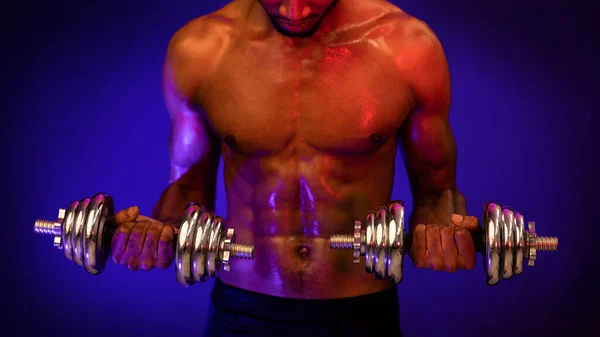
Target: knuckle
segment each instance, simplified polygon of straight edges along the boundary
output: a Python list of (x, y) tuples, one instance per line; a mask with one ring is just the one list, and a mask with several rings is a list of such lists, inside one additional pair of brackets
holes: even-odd
[(132, 228), (131, 232), (131, 236), (136, 236), (134, 237), (138, 238), (144, 235), (146, 229), (143, 223), (138, 223)]
[(129, 255), (127, 254), (121, 254), (121, 256), (118, 256), (116, 259), (115, 263), (119, 264), (120, 265), (127, 265), (129, 260)]
[(145, 239), (146, 245), (155, 245), (157, 244), (159, 240), (159, 236), (160, 232), (155, 230), (149, 230), (146, 232)]
[(139, 266), (139, 262), (138, 259), (133, 256), (128, 259), (127, 264), (128, 269), (132, 270), (133, 271), (137, 270)]
[(448, 224), (444, 224), (439, 226), (440, 231), (448, 233), (454, 231), (454, 228), (455, 226)]
[(414, 262), (415, 267), (420, 268), (426, 268), (427, 266), (426, 261), (425, 263), (424, 259), (415, 259)]
[(458, 227), (456, 228), (455, 229), (454, 234), (456, 237), (465, 238), (470, 235), (467, 229), (466, 229), (462, 227)]
[(445, 271), (453, 273), (454, 271), (455, 273), (457, 269), (457, 265), (456, 261), (452, 260), (450, 261), (448, 261), (445, 266)]
[(164, 225), (163, 228), (163, 232), (172, 237), (174, 234), (174, 228), (172, 226), (168, 225)]
[(445, 266), (445, 262), (441, 256), (438, 255), (440, 254), (431, 254), (429, 259), (430, 263), (429, 263), (432, 270), (438, 271), (444, 268)]
[(453, 226), (449, 225), (444, 225), (440, 227), (440, 232), (442, 236), (447, 237), (454, 237), (454, 230)]
[(435, 225), (427, 225), (425, 230), (427, 235), (429, 235), (435, 233), (439, 231), (439, 226)]
[(140, 268), (146, 271), (149, 271), (153, 269), (154, 268), (154, 264), (152, 260), (150, 260), (146, 259), (145, 261), (144, 259), (140, 265)]
[(120, 225), (115, 232), (115, 237), (118, 236), (128, 236), (130, 232), (130, 228), (127, 223)]
[(148, 232), (152, 233), (157, 236), (161, 234), (163, 226), (157, 223), (153, 223), (149, 226), (148, 231)]
[(435, 271), (439, 271), (443, 270), (445, 266), (444, 265), (441, 260), (437, 259), (433, 259), (432, 262), (432, 269)]
[(426, 238), (426, 234), (424, 230), (420, 230), (422, 231), (416, 231), (413, 235), (413, 242), (416, 244), (420, 244), (420, 241), (422, 241)]
[(173, 240), (174, 234), (173, 228), (170, 226), (164, 226), (160, 235), (160, 239), (161, 243), (167, 244), (169, 243)]
[(134, 235), (132, 234), (127, 242), (127, 245), (126, 250), (130, 252), (133, 250), (137, 250), (140, 247), (144, 240), (144, 238), (139, 235)]

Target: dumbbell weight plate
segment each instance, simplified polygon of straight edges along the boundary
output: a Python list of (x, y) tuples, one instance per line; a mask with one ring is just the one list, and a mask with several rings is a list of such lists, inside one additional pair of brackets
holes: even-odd
[(67, 260), (73, 261), (73, 232), (75, 220), (75, 215), (80, 201), (73, 201), (65, 212), (65, 216), (63, 220), (62, 237), (62, 242), (64, 255)]
[(99, 274), (104, 269), (110, 250), (110, 245), (105, 247), (101, 244), (104, 236), (105, 228), (108, 219), (114, 218), (114, 203), (112, 197), (103, 193), (99, 193), (93, 196), (88, 207), (84, 225), (84, 231), (83, 250), (84, 254), (83, 259), (84, 267), (87, 272), (93, 275)]
[(73, 260), (78, 266), (83, 266), (84, 252), (83, 248), (85, 220), (87, 215), (88, 207), (91, 200), (89, 197), (81, 199), (75, 212), (75, 217), (74, 226), (72, 234)]
[(484, 271), (486, 275), (486, 282), (490, 285), (497, 285), (501, 278), (502, 264), (502, 235), (501, 231), (503, 213), (501, 207), (495, 203), (486, 202), (484, 210), (483, 223), (483, 228), (485, 235), (485, 242)]
[(183, 287), (188, 287), (194, 283), (191, 267), (192, 263), (193, 247), (198, 220), (204, 210), (202, 206), (191, 202), (185, 209), (183, 215), (178, 238), (176, 248), (175, 258), (176, 266), (176, 279)]
[(509, 279), (514, 275), (515, 249), (516, 243), (515, 239), (516, 221), (514, 211), (508, 207), (503, 207), (502, 228), (502, 263), (503, 267), (502, 274), (502, 278)]
[(206, 265), (211, 229), (213, 225), (213, 221), (214, 215), (209, 212), (203, 212), (196, 227), (194, 247), (194, 254), (192, 272), (195, 282), (206, 282), (208, 274), (206, 269)]
[(209, 243), (208, 248), (208, 254), (206, 262), (206, 267), (209, 277), (214, 278), (216, 275), (216, 273), (220, 266), (220, 259), (219, 257), (220, 249), (219, 245), (222, 240), (222, 237), (224, 233), (223, 222), (223, 218), (215, 215), (210, 231)]
[(389, 279), (393, 279), (396, 284), (400, 283), (403, 278), (403, 261), (405, 250), (405, 234), (404, 209), (403, 203), (399, 201), (392, 201), (389, 205), (389, 217), (388, 215), (389, 223), (388, 227), (389, 233), (389, 256), (387, 270), (387, 276)]
[(386, 278), (389, 261), (387, 260), (390, 251), (388, 241), (389, 232), (388, 221), (388, 214), (387, 207), (377, 207), (375, 214), (374, 251), (376, 257), (374, 267), (374, 271), (376, 279), (382, 279)]
[(523, 215), (517, 212), (515, 215), (515, 229), (514, 233), (515, 241), (515, 258), (514, 273), (518, 275), (523, 272), (524, 262), (524, 234), (525, 226), (524, 219)]
[(369, 211), (366, 216), (365, 229), (365, 246), (366, 244), (365, 253), (365, 269), (367, 273), (373, 273), (375, 269), (375, 261), (376, 257), (375, 244), (375, 215), (374, 211)]

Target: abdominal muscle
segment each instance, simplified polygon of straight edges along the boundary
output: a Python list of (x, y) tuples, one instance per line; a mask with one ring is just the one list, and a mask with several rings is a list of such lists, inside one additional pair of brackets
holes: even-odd
[[(220, 271), (218, 277), (226, 283), (243, 289), (280, 297), (307, 299), (326, 299), (359, 296), (384, 290), (394, 285), (389, 280), (376, 280), (373, 274), (366, 273), (363, 257), (360, 264), (353, 264), (352, 251), (331, 250), (329, 246), (329, 235), (336, 233), (352, 234), (355, 220), (364, 221), (367, 211), (388, 204), (392, 182), (386, 183), (386, 175), (393, 170), (383, 168), (384, 172), (366, 175), (374, 178), (347, 179), (352, 170), (345, 166), (345, 177), (326, 172), (317, 165), (307, 172), (287, 171), (290, 165), (258, 175), (256, 169), (245, 170), (242, 165), (233, 170), (225, 162), (225, 168), (228, 208), (225, 226), (235, 228), (237, 242), (251, 244), (255, 247), (254, 260), (233, 260), (231, 271)], [(244, 174), (253, 171), (252, 175)]]

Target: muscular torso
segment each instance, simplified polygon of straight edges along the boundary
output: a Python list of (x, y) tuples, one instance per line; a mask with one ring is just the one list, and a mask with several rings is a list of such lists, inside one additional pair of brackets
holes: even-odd
[(228, 34), (214, 70), (199, 92), (197, 98), (208, 121), (221, 142), (227, 200), (226, 226), (235, 227), (238, 240), (255, 244), (255, 259), (251, 261), (236, 261), (231, 272), (222, 272), (218, 276), (226, 282), (242, 288), (278, 296), (297, 298), (332, 298), (361, 295), (381, 290), (391, 286), (390, 282), (377, 280), (364, 270), (364, 264), (352, 264), (352, 252), (330, 250), (328, 239), (332, 233), (352, 233), (354, 220), (363, 220), (369, 210), (388, 203), (394, 179), (398, 129), (414, 105), (409, 86), (402, 78), (385, 42), (386, 32), (392, 23), (388, 20), (381, 23), (375, 21), (357, 25), (348, 31), (302, 45), (293, 45), (277, 34), (260, 35), (238, 30)]

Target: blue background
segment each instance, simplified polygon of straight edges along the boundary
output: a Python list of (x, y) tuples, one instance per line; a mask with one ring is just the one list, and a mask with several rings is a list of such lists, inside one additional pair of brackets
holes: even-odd
[[(58, 208), (102, 190), (113, 195), (118, 209), (137, 204), (148, 215), (161, 192), (168, 186), (167, 139), (169, 120), (160, 91), (161, 68), (165, 49), (172, 34), (190, 19), (220, 8), (227, 1), (136, 1), (22, 2), (19, 8), (5, 8), (3, 54), (3, 95), (5, 156), (4, 215), (8, 215), (3, 242), (3, 313), (4, 329), (15, 327), (19, 335), (153, 336), (178, 335), (201, 336), (212, 282), (185, 289), (176, 284), (174, 268), (134, 273), (111, 262), (101, 277), (91, 277), (52, 247), (51, 238), (33, 235), (33, 221), (39, 217), (54, 219)], [(494, 287), (485, 286), (480, 256), (475, 271), (450, 274), (415, 269), (409, 261), (404, 282), (400, 285), (401, 319), (405, 336), (555, 336), (592, 327), (597, 314), (598, 293), (593, 272), (598, 269), (596, 246), (598, 231), (597, 190), (598, 152), (595, 142), (597, 123), (598, 56), (595, 11), (573, 2), (563, 4), (533, 1), (392, 1), (411, 14), (429, 23), (444, 44), (452, 72), (453, 96), (451, 119), (459, 150), (458, 184), (467, 197), (470, 212), (480, 217), (485, 200), (496, 200), (525, 214), (526, 220), (536, 220), (539, 234), (559, 236), (560, 253), (542, 254), (535, 268), (527, 267), (524, 274)], [(401, 157), (392, 198), (405, 200), (410, 210), (412, 202)], [(219, 176), (217, 213), (226, 214), (221, 172)]]

